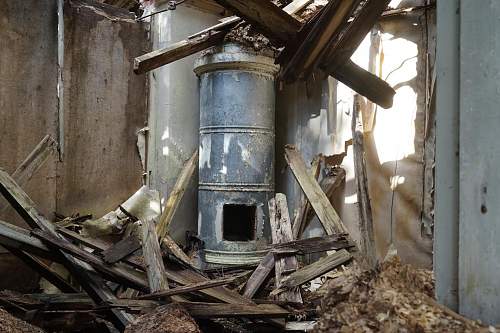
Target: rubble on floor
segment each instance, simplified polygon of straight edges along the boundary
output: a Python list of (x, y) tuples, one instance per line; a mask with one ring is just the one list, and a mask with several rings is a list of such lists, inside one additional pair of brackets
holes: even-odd
[(314, 332), (340, 332), (344, 333), (357, 332), (477, 332), (482, 328), (477, 322), (464, 318), (434, 301), (434, 284), (432, 272), (424, 269), (417, 269), (409, 265), (402, 264), (396, 255), (378, 266), (376, 270), (362, 270), (355, 264), (323, 286), (324, 298), (321, 303), (321, 317)]
[(6, 311), (0, 308), (0, 332), (19, 333), (44, 333), (43, 330), (17, 318), (11, 315)]

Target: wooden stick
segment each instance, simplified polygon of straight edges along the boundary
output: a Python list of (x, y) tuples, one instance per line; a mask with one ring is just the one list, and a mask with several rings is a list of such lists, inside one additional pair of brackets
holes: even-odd
[(175, 295), (188, 293), (214, 287), (221, 286), (234, 282), (235, 278), (226, 278), (222, 279), (209, 280), (182, 286), (167, 290), (143, 295), (136, 298), (139, 299), (155, 299), (169, 297)]
[(165, 208), (156, 227), (157, 233), (161, 241), (168, 232), (168, 228), (173, 219), (179, 205), (188, 186), (198, 165), (198, 150), (196, 150), (191, 157), (186, 163), (181, 171), (173, 188), (166, 203)]
[(376, 263), (376, 250), (375, 246), (373, 225), (371, 204), (368, 187), (368, 183), (364, 153), (363, 123), (360, 118), (360, 114), (362, 99), (361, 95), (354, 95), (354, 101), (352, 119), (353, 146), (355, 175), (357, 190), (358, 206), (360, 217), (359, 225), (361, 238), (360, 241), (360, 250), (364, 255), (370, 267), (375, 267)]
[(249, 278), (246, 284), (243, 292), (243, 296), (251, 299), (255, 294), (261, 286), (275, 266), (275, 260), (273, 252), (269, 252), (261, 261), (257, 267)]
[(168, 282), (166, 276), (165, 268), (158, 239), (154, 222), (150, 219), (147, 219), (142, 222), (142, 241), (143, 255), (145, 263), (149, 286), (152, 294), (153, 293), (164, 291), (169, 289)]
[[(273, 244), (277, 244), (285, 242), (289, 242), (293, 240), (288, 209), (285, 195), (281, 193), (277, 193), (274, 198), (269, 199), (269, 209), (271, 232)], [(289, 256), (275, 261), (275, 280), (276, 288), (280, 287), (282, 279), (287, 275), (297, 270), (298, 268), (298, 263), (295, 256)], [(294, 289), (285, 291), (277, 296), (278, 300), (287, 301), (295, 303), (303, 303), (299, 287)]]
[(340, 218), (317, 182), (314, 178), (308, 171), (304, 161), (298, 150), (294, 146), (288, 145), (285, 148), (285, 157), (295, 177), (305, 194), (315, 211), (327, 234), (331, 235), (335, 233), (348, 233)]

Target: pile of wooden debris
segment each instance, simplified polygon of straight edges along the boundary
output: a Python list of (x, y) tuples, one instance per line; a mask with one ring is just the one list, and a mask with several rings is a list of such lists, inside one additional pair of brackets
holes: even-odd
[[(200, 244), (182, 248), (169, 237), (169, 227), (196, 168), (198, 155), (196, 151), (187, 162), (161, 212), (158, 192), (143, 187), (115, 210), (96, 220), (89, 216), (59, 217), (57, 221), (51, 222), (40, 214), (35, 204), (21, 188), (55, 149), (53, 138), (46, 137), (11, 176), (0, 169), (0, 192), (28, 225), (28, 230), (0, 220), (0, 244), (36, 271), (51, 285), (50, 292), (22, 295), (7, 291), (0, 293), (1, 306), (15, 316), (48, 331), (67, 332), (85, 331), (172, 332), (198, 332), (200, 328), (210, 331), (215, 327), (231, 325), (253, 331), (258, 327), (278, 328), (311, 326), (311, 321), (318, 318), (316, 310), (319, 299), (312, 290), (312, 281), (352, 261), (356, 248), (330, 202), (332, 195), (345, 178), (345, 170), (327, 164), (331, 158), (316, 158), (309, 170), (297, 148), (290, 146), (285, 147), (286, 158), (292, 171), (306, 196), (292, 226), (285, 195), (278, 193), (269, 203), (272, 238), (268, 253), (259, 264), (234, 267), (213, 267), (201, 270), (190, 254), (196, 254)], [(328, 236), (300, 240), (302, 232), (315, 214), (324, 227)], [(303, 257), (314, 253), (329, 253), (319, 260), (310, 264), (304, 264)], [(327, 170), (320, 182), (317, 181), (322, 165), (323, 161)], [(6, 320), (0, 320), (0, 325), (15, 325)]]

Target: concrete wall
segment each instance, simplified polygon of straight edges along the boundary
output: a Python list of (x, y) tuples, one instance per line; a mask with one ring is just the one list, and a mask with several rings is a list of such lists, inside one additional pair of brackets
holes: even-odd
[[(46, 134), (57, 135), (57, 13), (56, 2), (52, 0), (28, 0), (24, 1), (2, 0), (0, 15), (0, 84), (0, 167), (11, 174), (16, 168)], [(56, 157), (51, 157), (24, 189), (39, 206), (42, 212), (47, 216), (52, 216), (56, 206)], [(0, 249), (0, 290), (14, 285), (21, 291), (29, 291), (37, 285), (37, 276), (14, 257)], [(1, 215), (0, 219), (19, 225), (27, 226), (10, 207), (7, 212)], [(0, 198), (3, 204), (4, 199)]]
[(65, 6), (65, 50), (64, 83), (65, 154), (63, 162), (58, 165), (57, 193), (57, 209), (59, 213), (69, 215), (77, 212), (84, 213), (91, 213), (98, 217), (108, 212), (124, 201), (142, 185), (141, 177), (142, 169), (139, 155), (136, 147), (137, 133), (146, 123), (146, 77), (135, 75), (132, 71), (133, 59), (148, 50), (146, 34), (143, 26), (135, 22), (133, 15), (124, 10), (92, 3), (94, 8), (81, 1), (68, 1)]
[[(352, 58), (359, 65), (376, 73), (386, 80), (396, 91), (393, 108), (386, 110), (378, 108), (368, 103), (362, 111), (365, 125), (365, 145), (370, 196), (371, 197), (377, 252), (379, 259), (384, 257), (392, 241), (403, 260), (427, 268), (432, 267), (432, 245), (431, 238), (422, 234), (422, 221), (424, 178), (424, 143), (427, 124), (427, 52), (433, 53), (434, 49), (428, 49), (428, 38), (433, 39), (432, 20), (426, 21), (424, 12), (420, 11), (401, 17), (381, 20), (379, 26), (368, 36)], [(283, 145), (289, 143), (297, 145), (306, 161), (310, 162), (316, 153), (328, 155), (341, 153), (344, 149), (344, 142), (352, 137), (351, 120), (353, 97), (352, 90), (330, 78), (328, 81), (287, 86), (277, 94), (277, 190), (287, 193), (291, 213), (295, 212), (301, 191), (289, 170), (284, 170)], [(351, 147), (342, 165), (347, 171), (345, 188), (337, 193), (334, 205), (355, 239), (359, 238), (358, 227), (358, 212)], [(314, 236), (323, 232), (317, 218), (306, 231), (305, 236)], [(406, 2), (399, 6), (408, 6)]]
[(437, 177), (435, 259), (437, 290), (438, 300), (457, 309), (459, 313), (487, 324), (496, 325), (500, 320), (500, 281), (498, 277), (500, 270), (500, 248), (498, 240), (500, 235), (500, 209), (498, 203), (500, 196), (500, 177), (498, 173), (500, 151), (497, 136), (499, 120), (498, 103), (500, 96), (500, 85), (498, 79), (500, 67), (498, 38), (500, 34), (500, 25), (498, 21), (500, 7), (497, 2), (485, 2), (478, 6), (476, 2), (469, 0), (438, 2), (438, 36), (439, 40), (438, 55), (438, 103), (439, 111), (437, 121)]
[[(199, 107), (198, 80), (193, 71), (195, 55), (158, 68), (150, 73), (149, 121), (148, 170), (150, 187), (159, 190), (163, 198), (167, 198), (174, 185), (178, 175), (184, 164), (198, 147), (199, 143)], [(180, 5), (175, 10), (156, 15), (151, 23), (151, 36), (154, 50), (164, 47), (170, 44), (184, 39), (191, 34), (217, 23), (217, 16)], [(186, 230), (197, 231), (197, 175), (188, 189), (172, 223), (170, 233), (177, 241), (184, 242)], [(165, 4), (153, 9), (155, 11), (164, 9)]]
[[(143, 27), (136, 23), (128, 13), (105, 6), (92, 7), (90, 2), (70, 1), (65, 6), (65, 91), (64, 107), (65, 129), (65, 160), (59, 164), (57, 156), (51, 157), (24, 188), (46, 217), (53, 220), (54, 212), (70, 215), (74, 213), (101, 215), (116, 207), (140, 187), (142, 170), (136, 147), (136, 131), (145, 125), (146, 117), (146, 78), (132, 73), (132, 58), (149, 50)], [(58, 138), (57, 59), (58, 54), (57, 35), (57, 8), (55, 0), (2, 0), (0, 15), (0, 134), (0, 167), (9, 172), (13, 171), (47, 133)], [(6, 288), (27, 291), (36, 287), (38, 277), (8, 254), (2, 253), (0, 259), (0, 289)], [(11, 208), (0, 219), (26, 226)]]

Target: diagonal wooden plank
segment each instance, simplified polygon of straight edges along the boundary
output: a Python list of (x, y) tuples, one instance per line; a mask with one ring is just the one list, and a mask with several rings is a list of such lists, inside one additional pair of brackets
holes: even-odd
[[(38, 212), (33, 202), (29, 197), (5, 171), (0, 170), (0, 192), (14, 208), (30, 227), (42, 229), (54, 237), (59, 238), (61, 242), (70, 243), (65, 239), (57, 234), (53, 225), (44, 217)], [(98, 303), (116, 299), (116, 297), (111, 290), (97, 275), (93, 275), (84, 267), (83, 263), (70, 255), (56, 250), (55, 252), (59, 254), (64, 258), (63, 263), (66, 268), (77, 279), (80, 284), (94, 301)], [(114, 309), (110, 311), (112, 321), (119, 329), (123, 329), (133, 320), (133, 316), (119, 309)]]
[(211, 33), (205, 34), (194, 38), (185, 40), (172, 44), (165, 48), (153, 51), (138, 57), (134, 59), (134, 72), (137, 74), (141, 74), (175, 61), (198, 52), (222, 42), (227, 31), (218, 31)]
[(168, 232), (168, 228), (173, 219), (178, 207), (189, 184), (193, 177), (195, 171), (198, 165), (198, 150), (196, 150), (191, 157), (185, 164), (181, 171), (165, 205), (164, 211), (163, 212), (156, 227), (157, 233), (161, 241)]
[(147, 294), (137, 297), (137, 299), (155, 299), (168, 297), (176, 295), (188, 293), (214, 287), (221, 286), (234, 282), (235, 278), (225, 278), (221, 279), (209, 280), (191, 284), (174, 288), (169, 290), (156, 292), (155, 293)]
[(344, 249), (343, 249), (335, 253), (322, 258), (314, 263), (304, 267), (291, 274), (284, 280), (282, 284), (282, 288), (292, 288), (297, 287), (310, 281), (326, 273), (347, 262), (352, 259), (352, 255)]
[(285, 157), (295, 177), (302, 189), (315, 211), (327, 234), (330, 235), (336, 233), (347, 233), (347, 230), (342, 222), (340, 218), (316, 180), (308, 171), (304, 161), (299, 151), (293, 145), (287, 145), (285, 148)]

